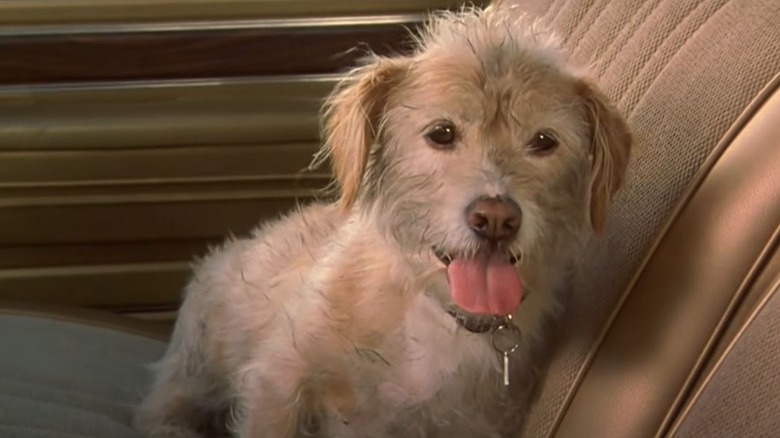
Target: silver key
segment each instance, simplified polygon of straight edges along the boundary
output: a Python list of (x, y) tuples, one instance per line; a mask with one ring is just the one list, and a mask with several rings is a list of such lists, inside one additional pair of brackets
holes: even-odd
[(517, 350), (520, 345), (521, 339), (521, 334), (520, 329), (513, 323), (511, 315), (508, 315), (505, 322), (497, 327), (493, 332), (492, 337), (492, 345), (497, 352), (502, 355), (503, 369), (502, 368), (503, 380), (503, 385), (507, 388), (510, 384), (510, 356)]

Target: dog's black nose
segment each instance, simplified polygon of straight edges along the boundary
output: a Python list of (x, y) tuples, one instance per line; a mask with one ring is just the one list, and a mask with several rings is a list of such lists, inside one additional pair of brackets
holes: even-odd
[(496, 242), (507, 241), (515, 237), (520, 227), (522, 219), (521, 209), (517, 203), (506, 197), (493, 197), (483, 196), (470, 203), (466, 210), (466, 219), (469, 226), (477, 235), (485, 239)]

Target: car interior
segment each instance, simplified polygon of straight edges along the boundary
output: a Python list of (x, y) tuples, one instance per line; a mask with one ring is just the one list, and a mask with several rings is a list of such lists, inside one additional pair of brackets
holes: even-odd
[[(317, 195), (329, 183), (329, 170), (307, 168), (319, 144), (319, 109), (343, 71), (368, 52), (395, 53), (409, 49), (409, 36), (431, 10), (462, 7), (463, 2), (440, 0), (218, 0), (0, 0), (0, 437), (140, 437), (129, 425), (133, 409), (150, 383), (149, 365), (163, 355), (192, 261), (228, 236), (244, 234), (257, 224)], [(593, 241), (574, 278), (548, 370), (539, 383), (522, 438), (745, 437), (780, 437), (780, 170), (780, 2), (773, 0), (504, 0), (556, 30), (573, 63), (589, 66), (596, 81), (627, 118), (636, 139), (626, 185), (618, 194), (604, 234)]]

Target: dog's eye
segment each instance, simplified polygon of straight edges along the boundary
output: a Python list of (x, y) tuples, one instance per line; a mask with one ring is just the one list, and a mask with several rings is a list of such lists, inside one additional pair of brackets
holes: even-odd
[(456, 137), (456, 131), (454, 125), (448, 122), (438, 122), (428, 129), (425, 135), (430, 144), (439, 149), (448, 149), (452, 147)]
[(559, 143), (557, 139), (550, 133), (545, 131), (539, 131), (533, 135), (533, 136), (526, 146), (532, 154), (541, 156), (550, 154), (556, 149)]

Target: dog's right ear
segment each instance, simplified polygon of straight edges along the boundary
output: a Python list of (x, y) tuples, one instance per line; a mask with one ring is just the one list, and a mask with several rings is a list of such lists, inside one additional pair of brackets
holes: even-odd
[(392, 58), (373, 57), (369, 63), (354, 70), (338, 85), (324, 105), (323, 146), (315, 158), (315, 165), (329, 158), (340, 194), (338, 203), (344, 209), (348, 209), (356, 200), (367, 165), (372, 146), (377, 142), (388, 97), (392, 89), (400, 82), (407, 68), (407, 60), (403, 58)]
[(615, 192), (622, 186), (629, 160), (632, 143), (632, 134), (626, 122), (618, 111), (604, 94), (594, 85), (583, 80), (580, 84), (579, 93), (584, 102), (586, 109), (586, 116), (591, 129), (591, 146), (592, 173), (590, 187), (590, 217), (592, 226), (595, 232), (600, 234), (604, 230), (608, 207)]

